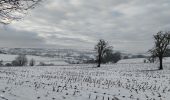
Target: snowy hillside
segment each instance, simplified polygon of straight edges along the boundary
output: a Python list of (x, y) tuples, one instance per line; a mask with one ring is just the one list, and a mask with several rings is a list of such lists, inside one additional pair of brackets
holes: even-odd
[(118, 63), (144, 63), (144, 59), (146, 58), (135, 58), (133, 59), (123, 59), (117, 62)]
[[(45, 62), (46, 60), (48, 61), (50, 60), (51, 62), (51, 58), (55, 58), (55, 62), (57, 60), (63, 61), (63, 60), (69, 63), (83, 63), (85, 61), (90, 60), (94, 58), (94, 52), (89, 50), (82, 50), (66, 49), (55, 49), (39, 48), (0, 48), (0, 59), (2, 59), (3, 57), (4, 61), (6, 61), (10, 60), (11, 62), (11, 58), (16, 58), (12, 55), (21, 55), (19, 54), (32, 55), (38, 62), (38, 60), (43, 61), (44, 61), (44, 56), (45, 58)], [(1, 54), (2, 56), (2, 58), (1, 58)], [(7, 54), (5, 55), (2, 54)]]
[[(48, 57), (36, 56), (28, 55), (26, 56), (28, 59), (29, 60), (33, 58), (36, 62), (36, 64), (39, 64), (40, 62), (47, 63), (47, 64), (52, 63), (56, 65), (62, 65), (69, 64), (65, 62), (64, 59), (58, 58), (54, 58)], [(13, 61), (18, 55), (3, 54), (0, 54), (0, 60), (1, 60), (5, 63), (9, 63)]]
[[(128, 64), (135, 63), (144, 63), (145, 58), (136, 58), (132, 59), (123, 59), (117, 62), (120, 64), (127, 64), (130, 63)], [(163, 62), (166, 63), (170, 63), (170, 57), (167, 57), (163, 59)]]

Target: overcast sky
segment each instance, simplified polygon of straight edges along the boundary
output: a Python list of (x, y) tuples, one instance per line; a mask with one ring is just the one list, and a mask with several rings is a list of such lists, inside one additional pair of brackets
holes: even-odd
[(119, 50), (128, 52), (132, 53), (133, 52), (145, 52), (153, 46), (153, 40), (152, 35), (156, 33), (161, 30), (166, 31), (170, 30), (170, 0), (44, 0), (43, 3), (33, 10), (29, 11), (29, 14), (22, 20), (13, 23), (5, 27), (1, 26), (0, 29), (0, 47), (25, 47), (61, 48), (91, 49), (92, 50), (99, 39), (105, 39), (113, 46), (115, 50)]

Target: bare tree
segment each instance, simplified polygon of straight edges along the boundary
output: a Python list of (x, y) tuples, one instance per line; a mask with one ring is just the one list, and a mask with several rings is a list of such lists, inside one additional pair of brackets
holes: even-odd
[(26, 66), (28, 62), (27, 57), (26, 59), (26, 55), (19, 55), (14, 59), (16, 60), (12, 61), (12, 65), (15, 66)]
[(29, 63), (30, 66), (34, 66), (35, 64), (35, 60), (32, 58)]
[(152, 55), (151, 56), (155, 58), (158, 58), (160, 63), (160, 68), (158, 69), (162, 70), (163, 68), (163, 64), (162, 66), (163, 60), (163, 56), (164, 58), (168, 49), (168, 46), (170, 42), (170, 32), (163, 32), (162, 31), (158, 32), (155, 36), (154, 34), (155, 45), (154, 48), (150, 50), (150, 52)]
[(0, 66), (3, 66), (3, 60), (0, 61)]
[(100, 67), (102, 60), (103, 57), (108, 49), (109, 49), (113, 48), (107, 44), (109, 43), (105, 41), (106, 40), (100, 39), (98, 43), (95, 47), (95, 50), (97, 54), (97, 60), (98, 66), (96, 67)]
[(0, 0), (0, 23), (5, 24), (9, 24), (11, 21), (16, 20), (23, 18), (23, 17), (26, 13), (27, 10), (34, 8), (36, 4), (37, 4), (42, 0)]

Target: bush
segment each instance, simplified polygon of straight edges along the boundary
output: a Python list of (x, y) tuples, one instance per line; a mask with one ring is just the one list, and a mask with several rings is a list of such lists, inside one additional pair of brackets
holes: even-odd
[(5, 66), (12, 66), (12, 64), (10, 63), (6, 63)]
[(44, 66), (47, 65), (43, 62), (41, 62), (37, 65), (40, 66)]
[(103, 60), (102, 64), (103, 63), (110, 63), (108, 62), (117, 63), (121, 58), (121, 53), (119, 52), (113, 53), (112, 49), (111, 51), (107, 51), (105, 56), (102, 58)]
[(26, 55), (19, 55), (15, 58), (16, 59), (12, 61), (12, 65), (15, 66), (26, 66), (28, 61), (26, 57)]

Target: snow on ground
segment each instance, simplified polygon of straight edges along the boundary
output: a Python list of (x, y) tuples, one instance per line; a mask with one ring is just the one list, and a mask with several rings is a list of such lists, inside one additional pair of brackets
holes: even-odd
[(170, 69), (169, 71), (170, 64), (165, 64), (165, 70), (160, 71), (156, 70), (159, 67), (155, 64), (114, 64), (110, 65), (104, 65), (100, 68), (95, 68), (95, 65), (77, 65), (55, 66), (51, 66), (25, 67), (0, 67), (0, 100), (169, 100), (170, 96)]
[(117, 62), (120, 63), (144, 63), (144, 59), (146, 58), (136, 58), (132, 59), (123, 59)]
[[(144, 60), (147, 58), (135, 58), (131, 59), (123, 59), (119, 61), (117, 62), (121, 64), (132, 63), (144, 63)], [(170, 63), (170, 57), (165, 57), (163, 60), (164, 63)]]

